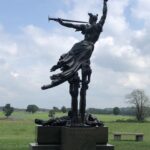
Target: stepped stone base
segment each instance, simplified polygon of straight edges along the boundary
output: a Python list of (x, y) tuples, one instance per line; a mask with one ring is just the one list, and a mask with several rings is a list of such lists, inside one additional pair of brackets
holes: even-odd
[(58, 145), (39, 145), (36, 143), (32, 143), (29, 145), (30, 149), (31, 150), (60, 150), (61, 148), (60, 147), (62, 146)]
[(30, 146), (30, 150), (114, 150), (114, 146), (107, 144), (108, 140), (108, 128), (106, 127), (54, 127), (50, 126), (46, 127), (41, 126), (37, 126), (36, 128), (36, 132), (37, 136), (35, 143), (31, 143)]
[[(30, 150), (61, 150), (61, 146), (59, 145), (39, 145), (36, 143), (31, 143), (30, 146)], [(114, 146), (109, 144), (105, 144), (107, 145), (96, 145), (96, 149), (94, 150), (114, 150)]]

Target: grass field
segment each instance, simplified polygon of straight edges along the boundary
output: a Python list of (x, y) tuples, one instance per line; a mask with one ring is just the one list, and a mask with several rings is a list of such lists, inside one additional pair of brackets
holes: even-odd
[[(104, 122), (105, 122), (105, 125), (109, 127), (109, 143), (115, 145), (115, 150), (150, 150), (150, 122), (139, 123), (135, 122), (129, 122), (126, 120), (133, 119), (133, 118), (127, 116), (123, 116), (103, 115), (97, 115), (98, 118)], [(23, 112), (14, 112), (10, 119), (5, 119), (5, 118), (2, 112), (0, 112), (0, 150), (26, 150), (30, 149), (28, 147), (29, 143), (34, 142), (35, 136), (35, 129), (34, 120), (35, 118), (48, 119), (48, 117), (47, 113), (41, 113), (31, 114)], [(113, 133), (116, 132), (140, 132), (144, 133), (144, 141), (142, 142), (136, 142), (133, 137), (129, 137), (125, 138), (128, 140), (118, 141), (114, 141), (113, 138)], [(59, 113), (55, 116), (60, 116), (63, 114)]]

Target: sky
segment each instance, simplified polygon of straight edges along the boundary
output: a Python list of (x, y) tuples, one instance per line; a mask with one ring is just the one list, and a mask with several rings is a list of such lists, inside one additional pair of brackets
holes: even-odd
[[(75, 43), (83, 39), (83, 36), (78, 32), (61, 26), (57, 23), (52, 21), (48, 23), (48, 15), (51, 17), (59, 17), (69, 19), (88, 21), (88, 11), (96, 14), (98, 13), (101, 17), (103, 0), (85, 0), (71, 0), (12, 0), (0, 0), (0, 106), (10, 103), (13, 107), (26, 108), (28, 104), (35, 104), (42, 108), (51, 108), (55, 106), (59, 107), (63, 106), (70, 107), (71, 99), (68, 91), (69, 91), (68, 83), (65, 83), (52, 89), (44, 91), (40, 89), (42, 85), (51, 83), (49, 77), (51, 74), (49, 71), (52, 65), (56, 64), (61, 54), (68, 52)], [(87, 94), (87, 108), (92, 107), (98, 108), (115, 107), (124, 107), (129, 106), (125, 97), (128, 94), (135, 89), (143, 89), (149, 97), (150, 95), (150, 33), (150, 10), (150, 0), (108, 0), (108, 13), (106, 22), (99, 40), (95, 45), (95, 49), (91, 58), (92, 75), (91, 80)]]

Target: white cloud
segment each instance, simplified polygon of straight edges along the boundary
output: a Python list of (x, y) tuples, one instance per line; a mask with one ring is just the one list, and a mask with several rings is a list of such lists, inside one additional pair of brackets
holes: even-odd
[(1, 57), (2, 55), (6, 57), (6, 56), (10, 55), (13, 56), (17, 55), (18, 49), (17, 45), (15, 41), (11, 40), (11, 37), (7, 34), (5, 33), (4, 28), (3, 26), (0, 26), (0, 35), (1, 33), (0, 38), (0, 47)]
[(1, 93), (0, 97), (1, 101), (5, 102), (6, 104), (8, 100), (11, 100), (17, 97), (16, 93), (11, 90), (9, 90), (9, 89), (4, 87), (0, 87), (0, 93)]
[(132, 9), (132, 12), (134, 16), (140, 19), (144, 19), (145, 21), (149, 21), (150, 13), (149, 9), (150, 11), (150, 1), (148, 0), (137, 0), (137, 2), (135, 8)]
[(144, 89), (149, 87), (145, 87), (150, 84), (150, 80), (148, 75), (144, 74), (138, 74), (132, 73), (128, 73), (127, 75), (126, 73), (122, 79), (121, 78), (119, 82), (125, 86), (127, 87), (131, 87), (135, 89), (137, 88)]
[[(150, 34), (149, 24), (146, 18), (149, 12), (147, 6), (149, 2), (145, 0), (138, 0), (136, 6), (134, 5), (132, 9), (133, 16), (145, 20), (145, 24), (142, 29), (136, 30), (130, 28), (130, 21), (126, 18), (125, 11), (130, 3), (130, 1), (128, 0), (121, 1), (115, 0), (107, 2), (109, 5), (107, 21), (104, 27), (104, 31), (98, 42), (96, 43), (95, 50), (92, 57), (92, 69), (93, 67), (92, 80), (88, 92), (87, 103), (88, 107), (104, 107), (123, 106), (125, 105), (124, 96), (134, 88), (142, 88), (150, 93), (149, 89), (150, 83), (149, 76), (150, 78), (150, 55), (149, 32)], [(57, 61), (60, 55), (70, 50), (74, 43), (81, 39), (78, 32), (76, 35), (72, 29), (65, 30), (65, 28), (55, 29), (48, 31), (46, 29), (33, 25), (27, 25), (20, 30), (19, 34), (13, 35), (7, 32), (4, 27), (0, 25), (0, 54), (1, 52), (0, 61), (0, 92), (1, 98), (0, 105), (3, 105), (8, 102), (12, 103), (16, 106), (24, 107), (30, 103), (34, 103), (42, 107), (62, 106), (63, 105), (70, 107), (70, 97), (68, 93), (68, 83), (47, 91), (41, 91), (40, 88), (44, 83), (50, 83), (49, 77), (50, 75), (49, 70)], [(59, 10), (56, 14), (71, 19), (88, 20), (87, 12), (101, 13), (102, 3), (98, 0), (89, 0), (85, 1), (71, 0), (70, 1), (64, 0), (68, 8), (71, 7), (67, 12), (63, 10)]]
[(10, 72), (11, 76), (15, 78), (16, 78), (20, 75), (18, 73), (14, 72)]

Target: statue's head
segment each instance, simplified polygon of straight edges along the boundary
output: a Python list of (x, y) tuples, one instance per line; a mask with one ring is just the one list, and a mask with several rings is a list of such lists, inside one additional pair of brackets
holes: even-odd
[(98, 18), (98, 14), (94, 15), (92, 13), (88, 13), (89, 17), (89, 23), (91, 24), (96, 23)]

